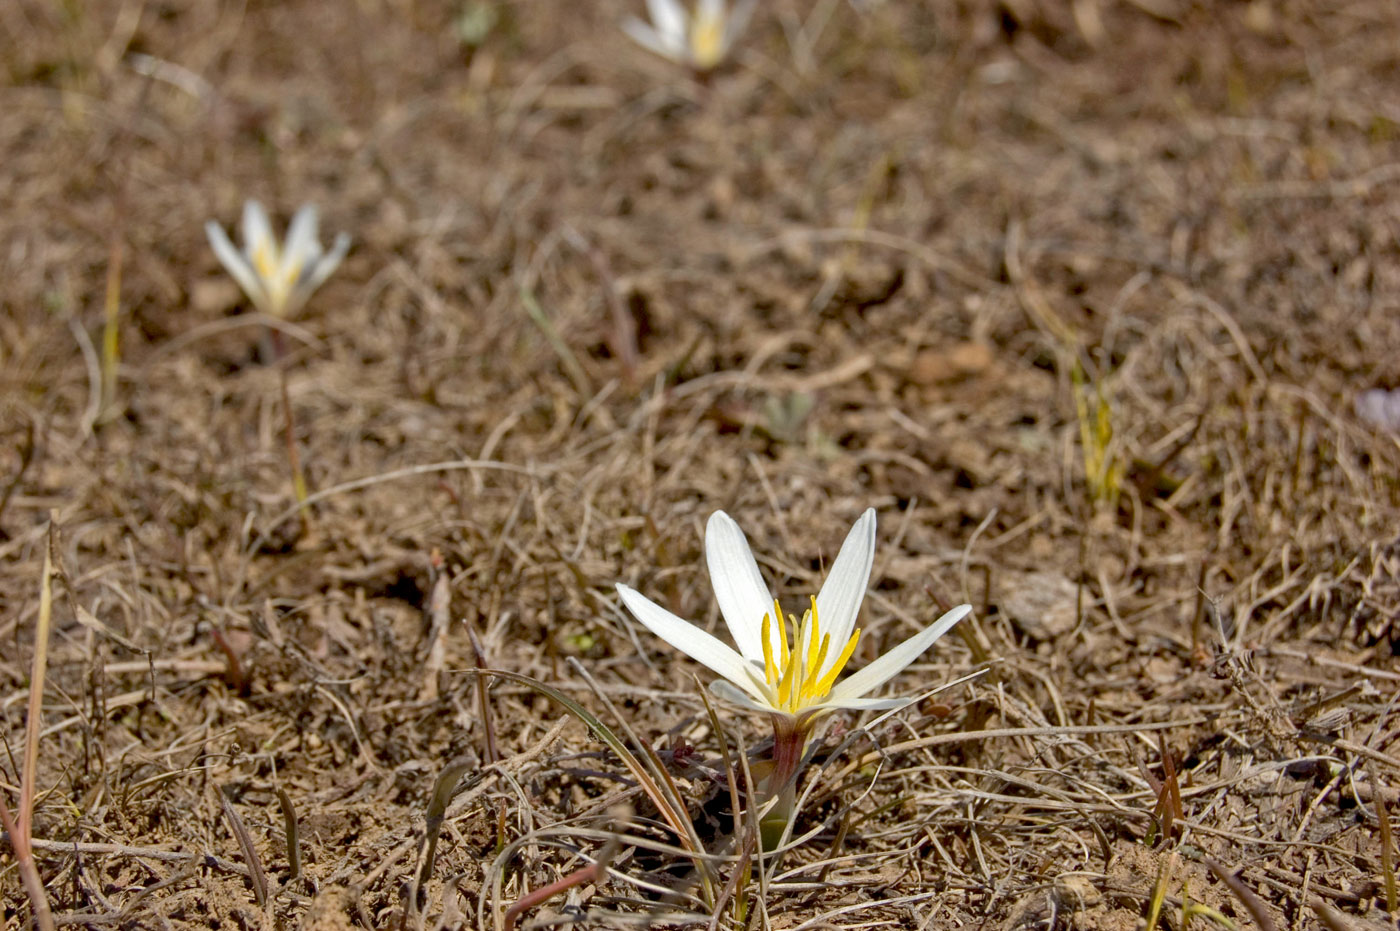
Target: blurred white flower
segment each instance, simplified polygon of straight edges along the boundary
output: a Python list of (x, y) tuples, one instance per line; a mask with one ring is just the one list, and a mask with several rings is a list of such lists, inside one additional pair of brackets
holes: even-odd
[(299, 310), (309, 297), (333, 272), (347, 254), (351, 240), (347, 233), (338, 234), (330, 253), (324, 252), (319, 242), (317, 210), (313, 205), (304, 205), (295, 214), (289, 226), (285, 246), (279, 246), (265, 211), (256, 200), (245, 202), (242, 220), (243, 249), (238, 251), (220, 224), (212, 220), (206, 224), (207, 237), (218, 259), (260, 311), (278, 317), (287, 317)]
[(734, 43), (747, 26), (757, 0), (739, 0), (731, 11), (727, 5), (728, 0), (696, 0), (693, 13), (688, 13), (679, 0), (646, 0), (651, 23), (632, 17), (624, 22), (622, 28), (632, 39), (657, 54), (701, 72), (707, 72), (715, 68), (726, 58)]
[(1359, 419), (1371, 426), (1389, 432), (1400, 433), (1400, 390), (1372, 389), (1358, 393), (1354, 400), (1354, 410)]
[(917, 659), (932, 643), (972, 611), (968, 604), (954, 608), (923, 630), (837, 684), (836, 680), (853, 654), (861, 631), (854, 626), (873, 565), (876, 521), (874, 509), (867, 510), (850, 531), (820, 591), (800, 620), (785, 616), (766, 588), (743, 532), (727, 514), (718, 510), (708, 521), (705, 542), (710, 579), (723, 616), (738, 650), (664, 609), (622, 583), (616, 587), (629, 611), (658, 637), (723, 676), (710, 686), (718, 696), (744, 707), (771, 715), (777, 733), (806, 733), (819, 716), (838, 709), (886, 709), (904, 706), (909, 700), (865, 697)]

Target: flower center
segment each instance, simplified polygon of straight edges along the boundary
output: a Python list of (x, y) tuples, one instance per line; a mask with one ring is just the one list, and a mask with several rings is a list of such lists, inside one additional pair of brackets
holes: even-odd
[[(794, 616), (788, 616), (793, 628), (793, 640), (789, 644), (788, 625), (776, 600), (772, 615), (765, 614), (761, 629), (764, 660), (764, 673), (771, 700), (776, 708), (794, 714), (826, 697), (839, 674), (852, 656), (860, 636), (860, 629), (856, 628), (827, 670), (821, 672), (831, 647), (830, 634), (821, 632), (815, 597), (801, 621)], [(778, 618), (780, 654), (774, 657), (771, 641), (772, 617)]]
[(691, 53), (695, 64), (702, 69), (708, 69), (717, 65), (723, 56), (724, 21), (722, 16), (696, 15), (693, 21), (690, 35)]

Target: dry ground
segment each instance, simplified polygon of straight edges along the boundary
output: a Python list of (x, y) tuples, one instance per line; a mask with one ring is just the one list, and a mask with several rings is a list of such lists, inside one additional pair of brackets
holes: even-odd
[[(1163, 925), (1179, 929), (1185, 901), (1205, 903), (1241, 927), (1315, 928), (1319, 900), (1342, 913), (1334, 929), (1387, 924), (1380, 819), (1397, 805), (1398, 446), (1350, 413), (1356, 390), (1400, 385), (1400, 13), (1391, 1), (986, 0), (764, 3), (734, 63), (705, 86), (629, 44), (616, 25), (641, 0), (0, 2), (0, 596), (0, 789), (16, 808), (46, 540), (58, 559), (33, 818), (39, 869), (58, 922), (103, 928), (494, 927), (510, 903), (579, 867), (617, 830), (629, 834), (607, 877), (524, 913), (524, 921), (738, 925), (742, 927), (1140, 928), (1161, 876)], [(971, 601), (977, 617), (890, 686), (909, 695), (994, 662), (989, 671), (862, 733), (858, 718), (833, 721), (813, 763), (800, 844), (759, 884), (734, 862), (729, 780), (689, 659), (676, 656), (620, 611), (612, 586), (623, 580), (704, 624), (717, 621), (700, 547), (704, 518), (717, 507), (736, 515), (792, 608), (813, 591), (850, 522), (868, 505), (880, 510), (879, 548), (858, 665), (930, 620), (940, 602)], [(250, 195), (284, 219), (304, 200), (356, 240), (349, 260), (282, 333), (299, 444), (317, 498), (304, 527), (293, 516), (278, 373), (265, 328), (215, 262), (201, 225), (233, 222)], [(492, 666), (540, 678), (662, 752), (720, 884), (711, 900), (618, 756), (554, 703), (516, 682), (496, 682), (485, 733), (469, 631)], [(418, 909), (408, 895), (435, 781), (451, 759), (465, 764)], [(106, 398), (99, 365), (108, 282), (119, 296), (121, 367)], [(8, 843), (0, 860), (5, 928), (28, 927), (30, 908)], [(726, 746), (762, 741), (761, 725), (720, 707)], [(280, 790), (299, 826), (302, 875), (291, 878)], [(251, 868), (219, 795), (241, 819), (262, 866)], [(1258, 899), (1258, 916), (1207, 865), (1213, 859)], [(271, 886), (265, 914), (251, 891), (255, 871)]]

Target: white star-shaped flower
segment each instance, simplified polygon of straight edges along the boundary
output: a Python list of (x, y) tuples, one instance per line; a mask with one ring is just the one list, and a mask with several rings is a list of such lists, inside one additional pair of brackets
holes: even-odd
[(622, 28), (632, 39), (658, 55), (703, 72), (711, 71), (724, 60), (750, 20), (756, 0), (738, 0), (732, 11), (727, 7), (727, 0), (697, 0), (693, 13), (688, 13), (678, 0), (646, 0), (651, 23), (632, 17), (625, 21)]
[(838, 709), (889, 709), (903, 706), (910, 700), (866, 697), (915, 660), (937, 639), (972, 611), (968, 604), (952, 609), (923, 630), (838, 683), (837, 679), (854, 652), (861, 632), (855, 625), (873, 565), (876, 521), (874, 509), (868, 509), (851, 529), (825, 581), (801, 619), (785, 616), (765, 585), (742, 530), (726, 513), (717, 510), (708, 521), (705, 540), (708, 569), (720, 610), (738, 650), (664, 609), (624, 584), (616, 587), (628, 610), (655, 635), (723, 677), (710, 686), (722, 698), (774, 718), (775, 729), (807, 731), (819, 716)]
[(313, 205), (304, 205), (295, 214), (289, 226), (285, 246), (279, 246), (265, 211), (256, 200), (245, 202), (242, 220), (243, 250), (237, 250), (223, 228), (213, 219), (206, 224), (207, 237), (218, 259), (260, 311), (278, 317), (287, 317), (299, 310), (309, 297), (334, 271), (348, 252), (351, 240), (347, 233), (338, 234), (330, 253), (324, 252), (319, 242), (317, 210)]

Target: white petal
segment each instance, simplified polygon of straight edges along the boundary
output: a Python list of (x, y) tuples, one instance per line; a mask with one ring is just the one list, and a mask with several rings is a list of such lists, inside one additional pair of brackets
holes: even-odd
[(647, 7), (650, 18), (665, 45), (675, 51), (683, 50), (686, 46), (687, 18), (685, 10), (677, 0), (647, 0)]
[(637, 620), (663, 641), (698, 661), (756, 698), (762, 699), (746, 673), (744, 659), (736, 652), (708, 633), (655, 604), (626, 585), (618, 584), (616, 588), (624, 604)]
[[(763, 661), (762, 622), (764, 615), (773, 613), (773, 599), (763, 580), (744, 534), (735, 521), (722, 511), (715, 511), (708, 520), (705, 536), (706, 558), (712, 586), (722, 614), (739, 651), (747, 659), (759, 662)], [(770, 626), (771, 648), (775, 657), (780, 653), (778, 620), (774, 617)]]
[(886, 710), (904, 707), (910, 704), (915, 699), (909, 698), (865, 698), (857, 697), (836, 700), (828, 699), (819, 704), (822, 709), (834, 710), (838, 709), (853, 710)]
[(212, 220), (206, 223), (205, 229), (208, 240), (219, 261), (240, 286), (252, 302), (263, 312), (268, 312), (268, 300), (267, 293), (259, 277), (245, 256), (237, 250), (222, 227), (216, 222)]
[(719, 679), (711, 682), (709, 687), (712, 693), (725, 700), (748, 710), (770, 714), (775, 712), (774, 707), (765, 701), (757, 701), (744, 691), (738, 688), (725, 679)]
[(332, 249), (328, 254), (318, 257), (311, 268), (303, 272), (302, 280), (298, 284), (298, 290), (306, 297), (328, 279), (345, 257), (351, 245), (351, 236), (343, 232), (337, 236)]
[(275, 258), (279, 251), (267, 214), (259, 202), (251, 199), (245, 202), (242, 218), (242, 231), (244, 252), (251, 262), (261, 247), (267, 249), (269, 255)]
[(626, 34), (637, 43), (653, 53), (666, 58), (675, 60), (675, 52), (669, 48), (659, 35), (651, 26), (636, 18), (629, 18), (622, 23), (621, 27)]
[(289, 226), (283, 249), (280, 271), (284, 278), (294, 282), (299, 280), (308, 266), (313, 265), (321, 250), (318, 238), (318, 216), (316, 208), (312, 205), (308, 204), (302, 206), (294, 216)]
[(872, 508), (865, 511), (849, 532), (817, 597), (817, 610), (822, 631), (831, 635), (831, 645), (821, 671), (824, 675), (839, 657), (853, 631), (861, 603), (866, 593), (873, 563), (876, 532), (876, 513)]
[(837, 684), (830, 693), (828, 701), (834, 703), (860, 697), (879, 687), (915, 660), (935, 641), (954, 625), (971, 613), (971, 605), (961, 605), (948, 612), (924, 630), (910, 638)]

